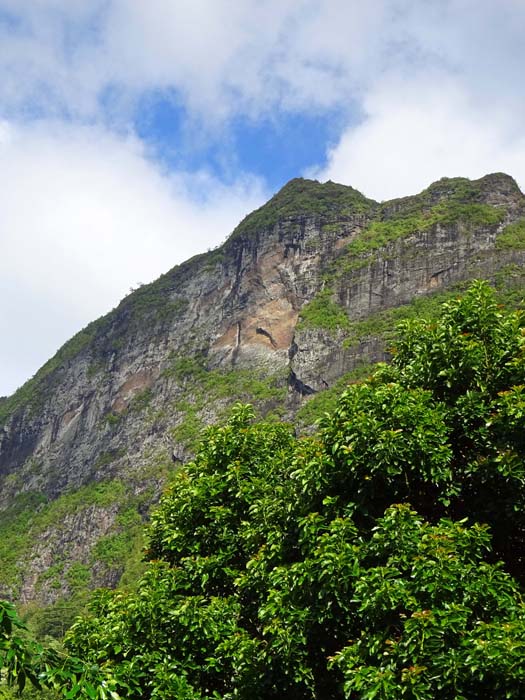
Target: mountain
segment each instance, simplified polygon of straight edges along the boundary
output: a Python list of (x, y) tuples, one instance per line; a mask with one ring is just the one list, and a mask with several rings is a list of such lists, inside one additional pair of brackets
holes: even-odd
[(506, 302), (519, 306), (525, 289), (525, 197), (510, 176), (494, 173), (477, 180), (443, 178), (418, 195), (380, 203), (368, 199), (351, 187), (300, 179), (292, 180), (266, 204), (245, 218), (220, 248), (195, 257), (127, 296), (116, 309), (79, 332), (14, 395), (0, 400), (0, 596), (48, 605), (94, 586), (127, 584), (140, 564), (140, 531), (149, 509), (181, 461), (188, 459), (203, 427), (223, 417), (235, 399), (254, 403), (259, 413), (276, 420), (293, 418), (306, 431), (343, 383), (366, 373), (369, 364), (386, 358), (395, 321), (432, 313), (438, 304), (474, 278), (490, 279)]

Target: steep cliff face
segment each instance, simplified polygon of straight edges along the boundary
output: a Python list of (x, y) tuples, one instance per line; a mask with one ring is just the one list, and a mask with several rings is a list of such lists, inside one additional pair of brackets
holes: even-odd
[(119, 307), (78, 334), (16, 394), (0, 402), (0, 537), (9, 544), (0, 549), (0, 594), (48, 602), (74, 591), (76, 585), (115, 584), (125, 566), (134, 532), (178, 461), (188, 456), (201, 427), (220, 417), (235, 398), (255, 402), (262, 413), (274, 418), (294, 416), (314, 394), (329, 388), (359, 366), (384, 358), (391, 323), (432, 293), (443, 292), (476, 276), (521, 289), (525, 256), (525, 198), (511, 178), (498, 173), (472, 182), (461, 178), (440, 180), (419, 195), (380, 204), (367, 199), (350, 187), (304, 180), (293, 180), (265, 205), (245, 219), (221, 248), (192, 259), (127, 297)]

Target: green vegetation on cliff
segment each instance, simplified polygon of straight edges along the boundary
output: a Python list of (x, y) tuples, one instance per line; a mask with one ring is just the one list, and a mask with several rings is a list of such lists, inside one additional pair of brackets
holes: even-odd
[(373, 220), (358, 237), (349, 244), (346, 250), (346, 261), (342, 267), (345, 272), (358, 268), (367, 263), (361, 256), (367, 256), (371, 253), (399, 239), (404, 238), (412, 234), (425, 232), (436, 226), (450, 226), (461, 225), (471, 230), (475, 227), (492, 226), (499, 224), (503, 218), (504, 212), (490, 205), (474, 203), (465, 204), (452, 201), (438, 204), (427, 210), (421, 204), (421, 211), (415, 215), (402, 211), (385, 220)]
[[(384, 203), (374, 210), (372, 218), (326, 269), (324, 275), (325, 287), (301, 309), (299, 328), (318, 328), (331, 331), (352, 330), (357, 322), (350, 323), (345, 308), (335, 300), (337, 289), (348, 284), (348, 277), (361, 269), (385, 256), (389, 257), (392, 253), (387, 251), (390, 244), (414, 234), (422, 234), (438, 226), (447, 227), (459, 226), (470, 232), (483, 227), (497, 227), (505, 217), (504, 209), (484, 203), (482, 197), (484, 179), (477, 181), (471, 181), (464, 178), (446, 178), (435, 183), (418, 195)], [(525, 247), (525, 234), (524, 221), (520, 220), (505, 228), (496, 241), (496, 248), (519, 249)], [(330, 224), (324, 227), (340, 227), (342, 224)], [(389, 320), (394, 322), (396, 311)]]
[[(27, 556), (36, 541), (47, 532), (62, 526), (74, 514), (76, 518), (82, 513), (86, 514), (85, 518), (98, 517), (101, 511), (112, 505), (119, 514), (116, 518), (115, 535), (125, 530), (119, 524), (120, 513), (126, 512), (134, 502), (134, 498), (127, 485), (119, 480), (109, 480), (102, 482), (95, 482), (71, 492), (66, 492), (54, 500), (49, 501), (41, 492), (29, 492), (20, 494), (9, 507), (0, 512), (0, 559), (3, 565), (0, 571), (0, 586), (2, 590), (15, 592), (19, 585)], [(45, 569), (42, 580), (53, 580), (60, 589), (66, 583), (74, 583), (73, 577), (70, 581), (66, 575), (73, 562), (61, 559), (55, 560), (51, 551), (51, 561)], [(109, 567), (118, 570), (123, 569), (125, 554), (106, 561)], [(126, 527), (128, 538), (126, 547), (128, 552), (133, 546), (131, 527)], [(135, 534), (139, 535), (140, 528)]]
[(376, 258), (372, 254), (399, 240), (414, 234), (420, 234), (439, 226), (447, 227), (460, 226), (470, 231), (482, 227), (495, 227), (504, 219), (504, 211), (496, 207), (480, 203), (464, 203), (451, 199), (428, 208), (424, 198), (415, 205), (388, 214), (388, 218), (372, 220), (349, 244), (344, 252), (334, 263), (332, 269), (328, 271), (328, 276), (337, 279), (367, 265)]
[(345, 309), (334, 300), (334, 293), (331, 287), (326, 287), (302, 307), (298, 324), (297, 329), (317, 328), (330, 331), (334, 331), (347, 328), (350, 322)]
[(289, 182), (264, 205), (247, 216), (234, 230), (230, 239), (262, 232), (269, 229), (279, 222), (291, 217), (303, 218), (313, 216), (328, 220), (337, 217), (342, 218), (369, 213), (376, 204), (351, 187), (331, 182), (322, 183), (312, 180), (297, 178)]
[(522, 218), (506, 226), (496, 239), (496, 248), (508, 250), (521, 250), (525, 249), (525, 219)]
[(250, 400), (256, 402), (263, 409), (265, 416), (281, 408), (287, 395), (287, 377), (280, 373), (268, 373), (263, 370), (255, 371), (244, 369), (207, 369), (204, 357), (179, 357), (174, 359), (172, 365), (164, 371), (165, 376), (174, 376), (185, 387), (185, 398), (176, 402), (174, 406), (175, 412), (182, 418), (171, 431), (172, 437), (186, 447), (195, 448), (206, 425), (203, 415), (210, 408), (210, 403), (214, 403), (216, 408), (222, 406), (222, 413), (237, 400)]

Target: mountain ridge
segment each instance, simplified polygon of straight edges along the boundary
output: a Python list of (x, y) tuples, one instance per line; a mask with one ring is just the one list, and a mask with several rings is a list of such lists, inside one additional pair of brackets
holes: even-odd
[(126, 566), (125, 554), (100, 564), (98, 553), (122, 536), (126, 512), (143, 519), (179, 460), (188, 458), (201, 427), (221, 417), (234, 398), (253, 401), (263, 414), (288, 420), (307, 407), (310, 396), (338, 386), (338, 382), (367, 363), (387, 358), (385, 329), (392, 318), (433, 293), (446, 294), (475, 276), (485, 278), (518, 297), (525, 285), (522, 271), (525, 260), (525, 198), (512, 178), (498, 172), (473, 181), (462, 178), (443, 178), (414, 196), (378, 203), (345, 186), (300, 179), (292, 180), (267, 203), (244, 219), (220, 247), (190, 259), (127, 296), (116, 308), (78, 333), (20, 390), (0, 403), (0, 534), (14, 521), (26, 538), (7, 561), (9, 572), (0, 583), (0, 589), (10, 597), (49, 603), (73, 592), (71, 568), (82, 566), (89, 586), (115, 585)]
[[(206, 261), (206, 264), (212, 264), (220, 259), (226, 247), (254, 234), (261, 233), (287, 217), (294, 218), (294, 214), (289, 212), (289, 207), (295, 207), (295, 217), (306, 218), (326, 215), (328, 211), (332, 215), (341, 215), (341, 209), (334, 205), (331, 210), (322, 206), (304, 208), (305, 198), (294, 198), (294, 194), (305, 192), (317, 202), (326, 199), (333, 203), (334, 191), (343, 199), (346, 206), (353, 201), (359, 202), (358, 212), (363, 208), (384, 208), (394, 210), (404, 209), (403, 204), (410, 210), (413, 202), (419, 203), (426, 194), (430, 195), (429, 199), (435, 203), (442, 197), (444, 188), (452, 186), (452, 195), (454, 191), (454, 185), (488, 185), (487, 189), (514, 194), (522, 194), (515, 180), (505, 173), (492, 173), (476, 180), (460, 177), (449, 178), (445, 177), (432, 183), (418, 194), (405, 196), (380, 203), (367, 197), (351, 186), (338, 184), (329, 180), (325, 183), (305, 178), (295, 178), (289, 181), (263, 205), (246, 216), (234, 229), (222, 244), (210, 251), (197, 254), (175, 266), (152, 282), (142, 285), (122, 299), (117, 306), (79, 331), (58, 350), (39, 370), (11, 395), (0, 396), (0, 426), (8, 410), (6, 405), (27, 384), (36, 378), (54, 359), (63, 356), (69, 359), (71, 352), (75, 353), (75, 339), (78, 339), (78, 345), (82, 346), (84, 340), (88, 338), (92, 329), (123, 307), (133, 299), (143, 299), (144, 305), (148, 303), (149, 290), (161, 288), (165, 282), (176, 273), (182, 274), (191, 272), (196, 263)], [(261, 223), (260, 212), (272, 211), (272, 216), (262, 218), (265, 223)], [(474, 187), (472, 192), (479, 197), (484, 187), (477, 191)], [(157, 298), (151, 294), (151, 303), (158, 302)], [(340, 195), (350, 195), (348, 198)], [(319, 197), (321, 191), (323, 196)]]

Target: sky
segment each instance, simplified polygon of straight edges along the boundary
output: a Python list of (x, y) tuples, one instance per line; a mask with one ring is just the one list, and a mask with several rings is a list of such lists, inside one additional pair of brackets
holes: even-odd
[(525, 189), (525, 0), (83, 0), (0, 0), (0, 396), (10, 394), (34, 373), (74, 333), (118, 304), (131, 288), (150, 281), (192, 255), (219, 245), (246, 214), (260, 205), (291, 178), (301, 176), (350, 184), (377, 201), (415, 193), (443, 176), (479, 177), (489, 172), (506, 171)]

